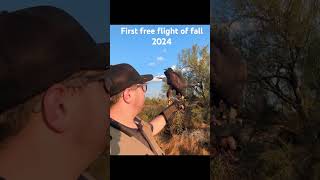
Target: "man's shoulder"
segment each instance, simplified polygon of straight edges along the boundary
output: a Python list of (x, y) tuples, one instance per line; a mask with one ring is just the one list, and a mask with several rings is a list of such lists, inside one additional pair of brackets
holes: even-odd
[(153, 152), (137, 139), (133, 136), (130, 136), (123, 132), (118, 129), (114, 128), (115, 127), (110, 127), (110, 155), (153, 155)]
[(151, 130), (152, 133), (153, 129), (153, 125), (149, 122), (145, 121), (138, 117), (137, 118), (136, 116), (135, 121), (139, 123), (143, 126), (149, 128), (147, 129)]
[(110, 137), (111, 139), (109, 140), (113, 140), (116, 136), (117, 138), (121, 132), (120, 129), (110, 126)]

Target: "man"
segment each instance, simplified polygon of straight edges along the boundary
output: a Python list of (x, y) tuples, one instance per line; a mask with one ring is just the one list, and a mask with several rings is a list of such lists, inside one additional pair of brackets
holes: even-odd
[(110, 124), (110, 134), (111, 138), (110, 145), (110, 155), (164, 155), (164, 153), (156, 142), (153, 136), (159, 133), (165, 126), (168, 121), (173, 118), (176, 112), (179, 111), (182, 104), (176, 101), (148, 123), (139, 119), (137, 116), (142, 110), (144, 106), (145, 94), (147, 90), (147, 86), (146, 82), (152, 80), (153, 76), (149, 74), (147, 75), (140, 75), (130, 64), (120, 64), (111, 66), (110, 71), (111, 73), (110, 78), (113, 85), (110, 89), (111, 98), (110, 101), (111, 105), (110, 112), (111, 121)]
[(106, 150), (108, 122), (109, 95), (110, 85), (106, 75), (106, 56), (100, 53), (98, 46), (90, 36), (75, 19), (65, 12), (57, 8), (45, 6), (40, 6), (20, 10), (13, 12), (0, 14), (0, 122), (0, 177), (8, 180), (23, 179), (68, 180), (81, 178), (85, 179), (86, 175), (80, 176), (85, 169)]

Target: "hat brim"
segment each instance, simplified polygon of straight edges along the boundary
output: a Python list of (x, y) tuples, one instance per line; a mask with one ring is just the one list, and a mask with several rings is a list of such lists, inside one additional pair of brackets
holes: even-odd
[(147, 74), (145, 75), (141, 75), (141, 83), (145, 83), (152, 80), (153, 79), (153, 75), (151, 74)]

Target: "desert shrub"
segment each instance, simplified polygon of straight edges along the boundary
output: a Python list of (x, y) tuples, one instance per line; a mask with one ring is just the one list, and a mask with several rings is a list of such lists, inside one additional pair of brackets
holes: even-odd
[(270, 150), (263, 153), (262, 153), (260, 157), (261, 165), (260, 177), (263, 179), (269, 180), (274, 179), (281, 179), (279, 180), (286, 179), (296, 179), (296, 174), (293, 162), (293, 160), (290, 156), (292, 146), (287, 146), (289, 147), (284, 150), (280, 149)]
[(167, 103), (165, 99), (155, 98), (146, 98), (145, 101), (145, 106), (142, 112), (138, 115), (141, 119), (145, 121), (149, 121), (156, 117), (158, 115), (159, 115), (162, 110), (166, 107)]

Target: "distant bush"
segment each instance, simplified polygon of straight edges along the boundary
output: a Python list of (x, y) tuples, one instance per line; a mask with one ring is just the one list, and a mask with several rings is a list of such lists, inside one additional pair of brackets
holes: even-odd
[(149, 121), (156, 117), (158, 115), (159, 115), (162, 110), (166, 107), (167, 103), (165, 99), (155, 98), (148, 98), (148, 96), (145, 100), (145, 106), (142, 112), (138, 115), (141, 119), (145, 121)]

